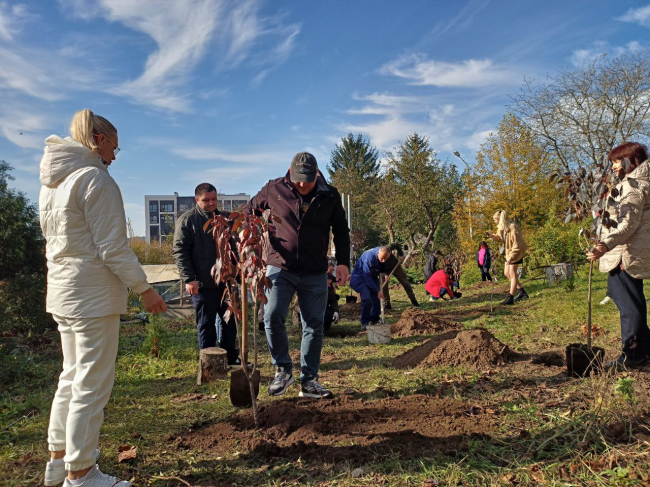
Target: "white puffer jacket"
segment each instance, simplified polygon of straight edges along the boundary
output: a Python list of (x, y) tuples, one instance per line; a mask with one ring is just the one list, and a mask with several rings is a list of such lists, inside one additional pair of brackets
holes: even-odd
[(142, 293), (150, 287), (135, 255), (127, 243), (125, 215), (121, 191), (96, 153), (69, 137), (64, 139), (54, 135), (47, 138), (45, 150), (40, 167), (40, 179), (42, 186), (39, 199), (41, 228), (46, 239), (46, 253), (48, 270), (47, 297), (47, 311), (53, 314), (73, 318), (99, 317), (126, 312), (127, 286), (137, 293)]
[(624, 178), (617, 186), (619, 194), (614, 200), (615, 205), (608, 205), (607, 209), (610, 213), (612, 218), (617, 221), (617, 228), (603, 229), (602, 241), (610, 250), (600, 259), (599, 268), (601, 272), (608, 272), (616, 268), (619, 264), (633, 277), (640, 279), (650, 279), (650, 161), (645, 161)]

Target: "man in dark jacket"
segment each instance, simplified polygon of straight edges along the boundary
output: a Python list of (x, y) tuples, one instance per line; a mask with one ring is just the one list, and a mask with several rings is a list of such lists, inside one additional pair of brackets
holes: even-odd
[(438, 260), (443, 257), (441, 250), (436, 250), (433, 254), (429, 254), (429, 255), (423, 269), (424, 279), (426, 283), (437, 269)]
[(344, 284), (348, 279), (350, 256), (350, 236), (345, 212), (338, 191), (327, 183), (318, 169), (315, 156), (302, 151), (294, 156), (288, 172), (284, 177), (269, 181), (250, 202), (248, 212), (270, 210), (282, 219), (266, 242), (265, 251), (267, 275), (274, 285), (267, 292), (268, 301), (264, 311), (265, 329), (273, 364), (276, 368), (276, 374), (269, 387), (269, 396), (283, 395), (294, 380), (285, 323), (291, 298), (297, 292), (302, 324), (301, 363), (301, 397), (332, 398), (332, 393), (317, 382), (323, 341), (323, 321), (328, 298), (327, 283), (327, 254), (331, 227), (336, 251), (338, 284)]
[(214, 237), (204, 231), (205, 224), (215, 214), (221, 214), (217, 209), (217, 189), (209, 183), (201, 183), (195, 190), (196, 206), (179, 217), (176, 222), (174, 236), (173, 255), (179, 270), (180, 277), (185, 283), (186, 292), (192, 296), (196, 314), (199, 348), (215, 347), (218, 341), (220, 347), (226, 350), (229, 365), (236, 365), (240, 364), (236, 324), (232, 315), (227, 323), (223, 316), (229, 307), (223, 300), (225, 284), (217, 285), (211, 275), (211, 269), (216, 261), (216, 251)]
[[(397, 242), (390, 245), (391, 254), (383, 265), (382, 272), (386, 277), (392, 272), (392, 274), (403, 287), (410, 301), (413, 306), (420, 306), (404, 269), (400, 264), (398, 267), (399, 258), (403, 258), (404, 254), (402, 248)], [(392, 309), (390, 298), (389, 286), (389, 282), (382, 278), (382, 293), (384, 297), (384, 309), (388, 310)]]

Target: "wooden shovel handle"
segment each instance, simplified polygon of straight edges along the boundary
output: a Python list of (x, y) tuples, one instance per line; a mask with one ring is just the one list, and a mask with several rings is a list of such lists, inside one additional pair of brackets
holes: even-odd
[(248, 359), (248, 306), (247, 287), (244, 273), (242, 270), (241, 277), (241, 288), (242, 324), (241, 331), (242, 335), (241, 339), (242, 365), (245, 369)]

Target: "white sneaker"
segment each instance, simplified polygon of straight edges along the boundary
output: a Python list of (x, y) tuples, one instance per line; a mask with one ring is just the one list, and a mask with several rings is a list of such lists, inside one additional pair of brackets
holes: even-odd
[(600, 302), (600, 305), (605, 305), (609, 303), (612, 300), (611, 297), (607, 296)]
[[(101, 472), (98, 466), (95, 464), (86, 475), (83, 482), (74, 487), (131, 487), (131, 483), (125, 480), (121, 480), (117, 478)], [(73, 487), (73, 485), (67, 477), (62, 487)]]
[[(45, 477), (44, 484), (46, 486), (52, 486), (61, 484), (66, 479), (67, 475), (67, 471), (65, 468), (65, 464), (57, 465), (53, 465), (49, 460), (46, 465)], [(95, 449), (95, 461), (98, 461), (101, 455), (101, 451), (99, 449)]]

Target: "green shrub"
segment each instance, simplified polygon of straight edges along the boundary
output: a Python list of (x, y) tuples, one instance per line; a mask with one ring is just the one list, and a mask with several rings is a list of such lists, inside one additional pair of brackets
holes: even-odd
[(0, 332), (7, 332), (30, 336), (39, 335), (48, 330), (56, 328), (56, 324), (50, 314), (46, 313), (45, 308), (46, 276), (41, 274), (20, 272), (10, 280), (0, 281)]
[(547, 265), (565, 262), (578, 262), (584, 260), (585, 256), (580, 247), (579, 240), (579, 235), (580, 225), (574, 222), (564, 225), (553, 216), (549, 219), (545, 225), (535, 231), (531, 239), (529, 247), (533, 257), (536, 261), (537, 265)]
[(159, 357), (164, 350), (168, 347), (170, 336), (169, 332), (165, 325), (165, 321), (158, 315), (150, 315), (150, 321), (147, 325), (147, 336), (143, 344), (143, 352), (147, 354)]

